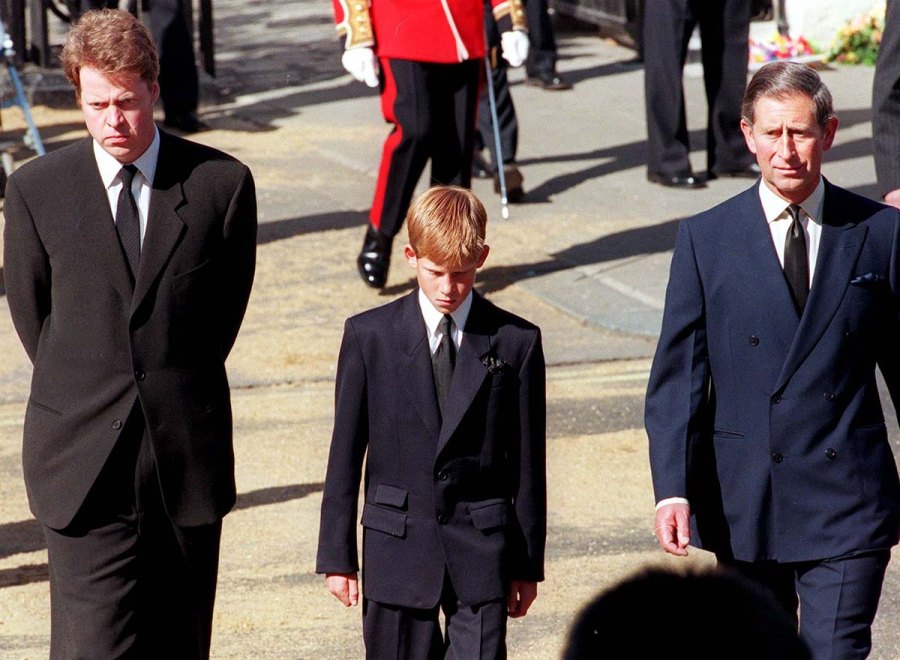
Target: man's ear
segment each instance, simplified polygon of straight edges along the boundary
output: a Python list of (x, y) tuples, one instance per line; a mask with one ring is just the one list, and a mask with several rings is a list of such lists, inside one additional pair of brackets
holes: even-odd
[(753, 137), (752, 127), (745, 119), (741, 119), (740, 124), (741, 130), (744, 136), (749, 151), (755, 155), (757, 153), (754, 136)]
[(476, 264), (476, 268), (481, 268), (486, 260), (489, 253), (490, 249), (489, 245), (485, 244), (482, 249), (481, 254)]
[(417, 258), (416, 254), (414, 250), (410, 244), (406, 244), (404, 248), (404, 256), (409, 264), (413, 268), (417, 268)]
[(828, 151), (831, 147), (833, 143), (839, 123), (838, 116), (832, 116), (827, 121), (824, 128), (822, 146), (823, 151)]

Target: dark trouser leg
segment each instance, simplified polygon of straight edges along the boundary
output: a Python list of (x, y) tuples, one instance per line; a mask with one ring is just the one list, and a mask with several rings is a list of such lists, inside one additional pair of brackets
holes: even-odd
[(754, 161), (747, 147), (740, 128), (740, 111), (747, 80), (748, 48), (750, 13), (749, 3), (743, 0), (697, 0), (697, 14), (699, 18), (702, 43), (702, 57), (704, 69), (704, 80), (708, 106), (707, 141), (707, 163), (709, 171), (733, 172), (745, 169)]
[(526, 72), (528, 76), (536, 76), (542, 73), (556, 73), (557, 47), (549, 14), (547, 0), (527, 0), (525, 3), (526, 19), (528, 23), (530, 47), (528, 57), (526, 61)]
[(158, 657), (202, 659), (208, 656), (221, 524), (181, 530), (171, 523), (163, 507), (151, 446), (137, 405), (114, 451), (73, 523), (64, 530), (44, 529), (49, 553), (51, 600), (51, 659), (85, 658)]
[(691, 34), (696, 22), (690, 10), (687, 0), (660, 0), (645, 12), (644, 23), (645, 106), (648, 136), (648, 170), (667, 176), (681, 175), (690, 171), (689, 145), (682, 80), (682, 73)]
[(430, 154), (430, 136), (432, 128), (432, 102), (428, 85), (427, 64), (403, 60), (381, 59), (382, 81), (381, 102), (383, 117), (394, 126), (384, 144), (374, 198), (370, 213), (370, 226), (391, 239), (398, 231), (402, 224), (416, 185)]
[(483, 61), (479, 59), (450, 65), (442, 64), (429, 64), (429, 96), (432, 100), (431, 165), (431, 185), (456, 185), (468, 188), (471, 184), (471, 175), (476, 119)]
[(871, 626), (877, 610), (884, 576), (890, 557), (890, 550), (884, 550), (855, 556), (801, 565), (797, 572), (797, 588), (800, 600), (800, 635), (812, 652), (812, 660), (861, 660), (868, 657), (871, 647)]
[[(516, 114), (509, 87), (506, 66), (498, 60), (498, 66), (492, 70), (492, 76), (496, 102), (502, 157), (503, 163), (511, 163), (516, 161), (518, 134), (518, 126)], [(480, 94), (478, 113), (478, 131), (481, 145), (487, 148), (490, 154), (491, 164), (496, 167), (498, 160), (494, 135), (493, 123), (489, 103), (488, 91), (485, 87)]]
[(195, 113), (198, 107), (199, 87), (197, 70), (190, 27), (187, 0), (149, 0), (149, 9), (148, 13), (150, 31), (159, 52), (160, 70), (159, 74), (160, 94), (166, 118), (170, 119), (175, 116)]
[(447, 577), (440, 601), (446, 618), (445, 660), (502, 660), (507, 657), (506, 640), (506, 633), (508, 617), (505, 598), (473, 606), (466, 606), (460, 603), (449, 579)]
[(767, 588), (781, 605), (787, 615), (796, 623), (798, 619), (798, 599), (795, 581), (795, 573), (793, 565), (780, 564), (773, 561), (747, 562), (730, 560), (724, 561), (720, 559), (719, 564), (751, 581)]
[(443, 643), (438, 616), (438, 607), (427, 609), (415, 609), (383, 604), (363, 599), (363, 634), (367, 660), (441, 660), (443, 656)]

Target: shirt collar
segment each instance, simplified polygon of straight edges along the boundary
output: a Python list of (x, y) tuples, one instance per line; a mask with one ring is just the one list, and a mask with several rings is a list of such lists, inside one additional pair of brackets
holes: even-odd
[[(418, 302), (429, 333), (429, 337), (436, 335), (438, 326), (444, 314), (436, 309), (420, 287), (418, 291)], [(455, 325), (460, 332), (464, 331), (465, 325), (472, 305), (473, 297), (473, 293), (471, 290), (467, 296), (455, 311), (450, 314)]]
[[(765, 217), (769, 224), (781, 218), (790, 204), (771, 190), (764, 182), (760, 180), (759, 187), (759, 195)], [(822, 214), (824, 198), (824, 178), (820, 176), (819, 182), (812, 193), (798, 205), (811, 220), (818, 224), (822, 224)]]
[[(113, 184), (122, 168), (123, 164), (103, 149), (95, 139), (93, 145), (94, 155), (103, 184), (108, 189)], [(136, 166), (149, 185), (152, 185), (159, 155), (160, 145), (160, 135), (158, 129), (155, 129), (154, 138), (149, 146), (132, 164)]]

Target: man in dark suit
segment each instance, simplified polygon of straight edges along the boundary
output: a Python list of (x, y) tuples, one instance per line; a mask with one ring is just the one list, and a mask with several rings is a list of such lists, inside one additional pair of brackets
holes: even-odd
[(830, 148), (838, 125), (828, 90), (813, 70), (792, 62), (766, 64), (751, 80), (744, 99), (742, 129), (762, 171), (762, 183), (681, 224), (676, 241), (661, 334), (647, 393), (645, 418), (657, 506), (655, 532), (664, 551), (683, 556), (689, 542), (714, 552), (720, 562), (769, 587), (793, 617), (800, 607), (800, 633), (816, 658), (865, 658), (871, 648), (871, 629), (891, 548), (900, 535), (900, 488), (876, 386), (875, 367), (880, 367), (896, 407), (900, 394), (900, 290), (900, 212), (829, 184), (820, 173), (823, 152)]
[(900, 208), (900, 3), (896, 0), (888, 0), (886, 10), (882, 40), (878, 52), (878, 56), (873, 83), (873, 111), (872, 124), (875, 161), (879, 193), (886, 203)]
[(159, 132), (153, 122), (153, 105), (159, 93), (157, 55), (148, 31), (132, 15), (115, 9), (86, 13), (70, 31), (62, 57), (91, 136), (25, 165), (9, 178), (5, 206), (4, 275), (12, 320), (35, 369), (24, 425), (23, 464), (30, 507), (44, 528), (49, 553), (52, 658), (208, 657), (221, 521), (235, 500), (230, 398), (224, 363), (238, 332), (250, 293), (255, 261), (256, 203), (250, 170), (224, 153)]
[(748, 44), (751, 3), (746, 0), (660, 0), (648, 6), (643, 17), (643, 45), (645, 76), (645, 99), (648, 139), (648, 180), (665, 186), (680, 188), (705, 188), (705, 180), (693, 173), (689, 159), (690, 148), (686, 117), (682, 72), (694, 28), (699, 24), (702, 46), (703, 73), (708, 107), (707, 134), (707, 166), (709, 180), (719, 176), (757, 178), (758, 171), (744, 148), (742, 136), (739, 129), (740, 105), (746, 82), (748, 58)]
[[(347, 606), (358, 603), (357, 502), (364, 457), (366, 468), (363, 525), (364, 635), (367, 657), (416, 660), (452, 658), (505, 659), (506, 618), (526, 615), (542, 579), (546, 521), (545, 456), (545, 375), (540, 333), (536, 326), (494, 306), (472, 291), (476, 270), (486, 259), (484, 207), (471, 192), (460, 188), (433, 188), (420, 197), (408, 215), (409, 241), (404, 254), (416, 271), (419, 288), (401, 299), (347, 320), (337, 373), (335, 421), (324, 491), (316, 571), (326, 574), (326, 587)], [(441, 632), (438, 616), (442, 609), (447, 621)]]

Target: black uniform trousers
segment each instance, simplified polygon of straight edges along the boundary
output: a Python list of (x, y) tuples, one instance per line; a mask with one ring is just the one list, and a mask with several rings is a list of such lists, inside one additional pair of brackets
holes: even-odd
[(51, 603), (51, 659), (116, 658), (145, 658), (208, 659), (217, 574), (221, 523), (181, 529), (170, 521), (163, 503), (153, 452), (140, 407), (136, 404), (110, 457), (72, 523), (64, 530), (44, 529), (49, 555)]
[(491, 163), (495, 168), (500, 159), (497, 154), (492, 115), (490, 109), (489, 90), (485, 87), (492, 83), (495, 96), (501, 150), (503, 163), (511, 163), (516, 161), (518, 141), (518, 123), (515, 109), (509, 87), (506, 61), (502, 58), (500, 50), (500, 36), (492, 14), (492, 8), (489, 0), (485, 0), (485, 23), (488, 46), (491, 50), (491, 79), (486, 81), (481, 91), (478, 110), (477, 132), (475, 146), (478, 152), (488, 148)]
[[(504, 598), (473, 606), (461, 604), (448, 576), (446, 574), (439, 604), (431, 609), (417, 609), (379, 603), (367, 599), (363, 599), (363, 632), (367, 660), (502, 660), (506, 658), (507, 603)], [(445, 614), (445, 631), (440, 630), (439, 611)]]
[(811, 660), (861, 660), (869, 656), (871, 648), (871, 628), (877, 609), (886, 568), (890, 560), (890, 549), (857, 553), (833, 559), (796, 563), (720, 561), (722, 565), (771, 590), (788, 614), (797, 622), (799, 605), (799, 628), (801, 637), (811, 652)]
[(548, 0), (525, 0), (524, 3), (530, 43), (528, 56), (525, 63), (527, 76), (533, 76), (556, 72), (557, 48), (552, 23), (548, 11)]
[(391, 238), (400, 230), (417, 183), (429, 159), (431, 163), (431, 184), (470, 187), (480, 72), (483, 61), (479, 59), (450, 64), (381, 58), (381, 103), (384, 119), (394, 126), (385, 142), (369, 220), (372, 227)]
[(689, 159), (690, 146), (687, 127), (682, 76), (690, 39), (695, 26), (699, 24), (702, 43), (702, 59), (708, 108), (707, 131), (707, 169), (712, 172), (742, 171), (753, 162), (740, 130), (740, 107), (747, 79), (750, 3), (745, 0), (658, 0), (644, 14), (644, 42), (645, 98), (648, 139), (648, 170), (667, 176), (685, 175), (691, 171)]

